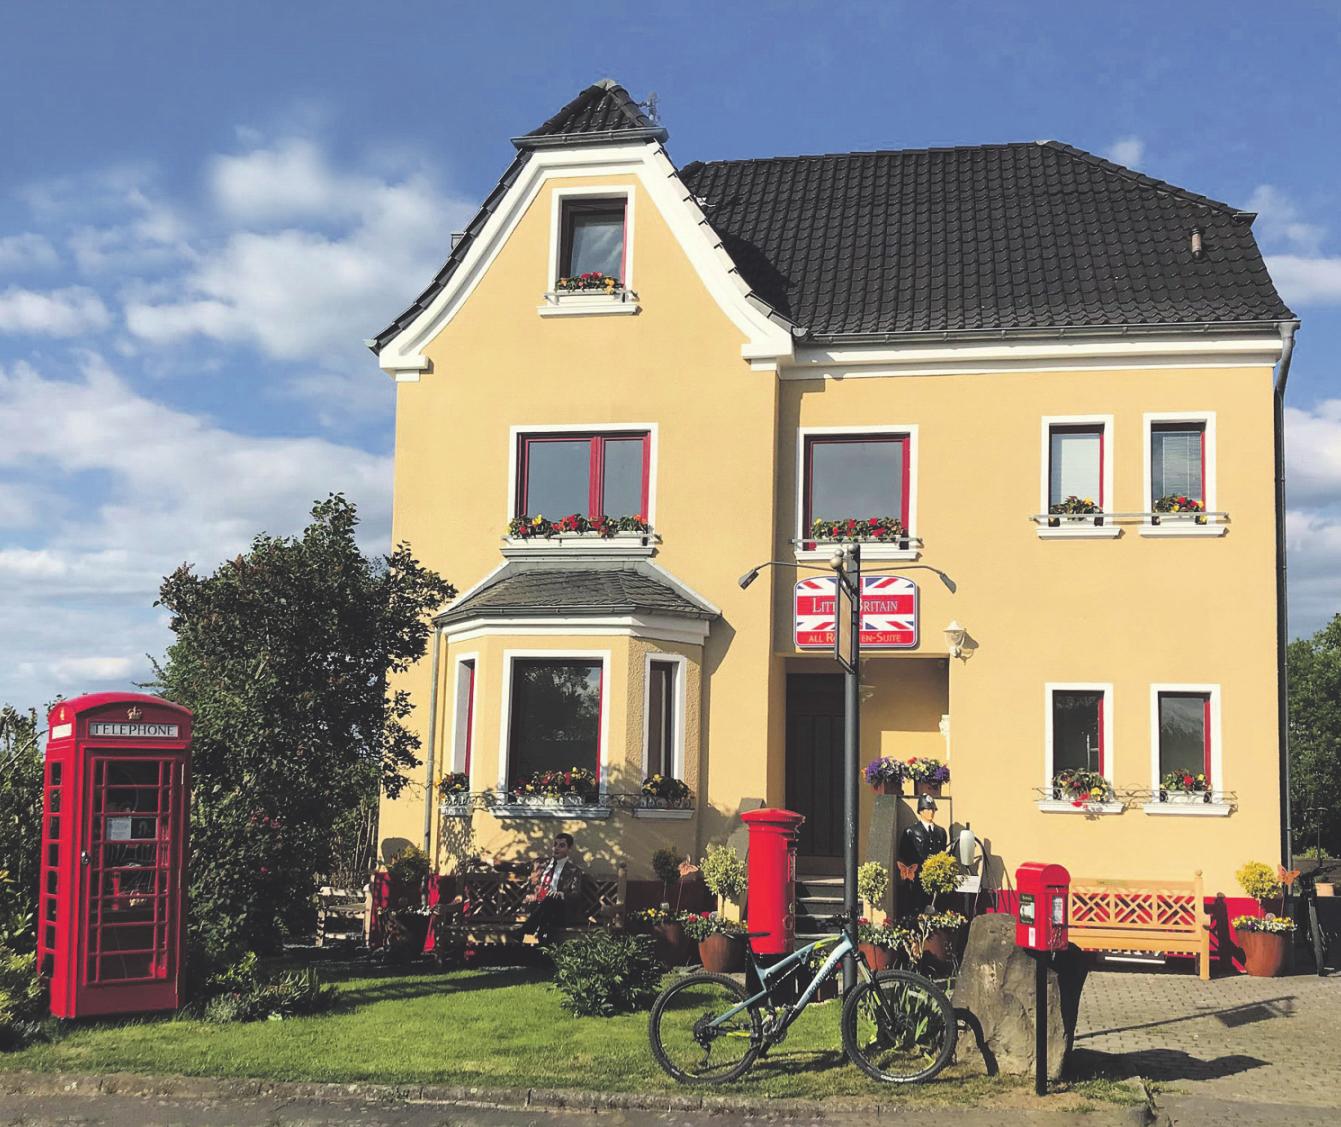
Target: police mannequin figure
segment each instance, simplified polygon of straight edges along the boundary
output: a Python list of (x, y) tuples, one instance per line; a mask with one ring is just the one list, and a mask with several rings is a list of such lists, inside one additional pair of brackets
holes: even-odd
[(924, 793), (917, 798), (917, 821), (904, 830), (900, 838), (898, 855), (899, 883), (898, 909), (901, 914), (914, 915), (920, 913), (929, 902), (930, 898), (917, 879), (923, 862), (933, 854), (945, 851), (948, 846), (948, 835), (944, 829), (935, 824), (937, 805), (933, 796)]

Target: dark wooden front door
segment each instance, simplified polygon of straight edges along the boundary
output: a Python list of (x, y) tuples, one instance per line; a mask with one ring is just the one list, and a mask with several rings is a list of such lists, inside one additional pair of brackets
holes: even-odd
[(786, 762), (786, 807), (805, 816), (798, 843), (798, 859), (804, 872), (836, 871), (842, 855), (843, 805), (843, 678), (841, 674), (789, 674), (787, 681)]

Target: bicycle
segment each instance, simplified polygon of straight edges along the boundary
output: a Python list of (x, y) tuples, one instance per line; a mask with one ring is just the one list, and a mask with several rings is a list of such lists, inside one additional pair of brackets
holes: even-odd
[(1316, 975), (1324, 976), (1329, 968), (1328, 958), (1333, 954), (1330, 949), (1329, 937), (1319, 921), (1316, 886), (1316, 873), (1307, 873), (1300, 876), (1299, 881), (1301, 889), (1300, 901), (1305, 911), (1304, 923), (1313, 955)]
[[(846, 955), (854, 953), (860, 980), (843, 1004), (840, 1020), (843, 1047), (849, 1059), (870, 1077), (889, 1084), (930, 1081), (951, 1061), (958, 1031), (952, 1005), (942, 990), (923, 975), (904, 969), (872, 972), (846, 931), (811, 942), (775, 964), (760, 967), (748, 942), (769, 932), (747, 933), (748, 988), (733, 977), (709, 972), (696, 972), (676, 981), (656, 998), (649, 1021), (649, 1038), (654, 1059), (678, 1082), (686, 1084), (725, 1083), (739, 1078), (761, 1057), (784, 1040), (789, 1027), (835, 973)], [(811, 957), (828, 948), (832, 949), (793, 1005), (781, 999), (785, 982), (799, 987)]]

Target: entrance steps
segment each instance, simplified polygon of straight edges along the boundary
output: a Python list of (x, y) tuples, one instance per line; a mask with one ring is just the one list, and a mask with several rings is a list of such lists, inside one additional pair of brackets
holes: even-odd
[(798, 874), (796, 882), (796, 938), (798, 943), (805, 943), (836, 932), (831, 918), (842, 912), (844, 900), (844, 882), (842, 876)]

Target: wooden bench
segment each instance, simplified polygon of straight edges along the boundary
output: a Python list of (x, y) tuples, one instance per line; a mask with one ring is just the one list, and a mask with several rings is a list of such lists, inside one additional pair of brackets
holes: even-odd
[(1069, 911), (1069, 940), (1086, 951), (1134, 951), (1167, 954), (1188, 954), (1198, 957), (1200, 979), (1210, 979), (1210, 926), (1206, 915), (1202, 874), (1198, 869), (1193, 880), (1152, 882), (1075, 878), (1070, 886)]
[(322, 885), (318, 893), (317, 927), (315, 940), (316, 946), (321, 947), (336, 942), (359, 942), (365, 940), (368, 896), (364, 891)]
[[(514, 871), (468, 871), (457, 876), (459, 899), (438, 905), (437, 942), (444, 948), (521, 941), (521, 929), (529, 910), (523, 901), (530, 891), (529, 870)], [(624, 927), (627, 898), (627, 864), (621, 861), (613, 874), (585, 872), (580, 893), (581, 899), (575, 914), (576, 922), (563, 929), (562, 937), (567, 938), (593, 927)]]

